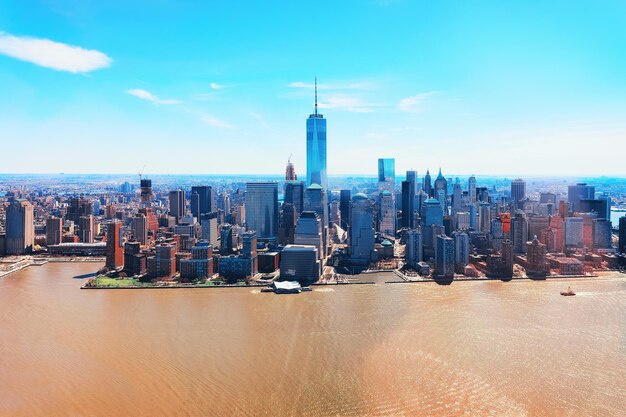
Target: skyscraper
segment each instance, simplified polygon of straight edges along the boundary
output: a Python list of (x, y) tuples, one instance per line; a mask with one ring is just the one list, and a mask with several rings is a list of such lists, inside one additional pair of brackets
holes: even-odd
[(263, 241), (267, 241), (276, 240), (278, 236), (278, 184), (275, 182), (248, 182), (246, 185), (246, 194), (245, 198), (246, 210), (247, 230), (256, 232), (256, 238)]
[(134, 239), (142, 245), (146, 245), (148, 242), (148, 221), (145, 215), (141, 214), (138, 214), (131, 218), (131, 231)]
[(448, 192), (447, 181), (443, 175), (442, 174), (441, 168), (440, 167), (438, 174), (438, 175), (435, 181), (434, 192), (435, 197), (436, 199), (439, 191), (443, 191), (444, 197), (447, 201)]
[(429, 197), (433, 197), (433, 190), (431, 181), (431, 177), (428, 169), (425, 176), (424, 175), (423, 184), (423, 190)]
[(511, 198), (512, 206), (516, 208), (521, 208), (522, 203), (520, 201), (524, 200), (526, 196), (526, 182), (519, 178), (511, 181)]
[(141, 207), (148, 207), (151, 205), (152, 197), (152, 183), (150, 179), (140, 179), (140, 203)]
[(469, 203), (471, 204), (475, 204), (477, 200), (476, 187), (476, 179), (474, 175), (472, 175), (468, 180), (468, 191)]
[(349, 216), (350, 218), (350, 209), (351, 191), (346, 189), (340, 191), (340, 210), (341, 228), (347, 231), (348, 227), (350, 223)]
[(383, 234), (387, 235), (394, 236), (396, 231), (395, 224), (396, 214), (394, 200), (394, 196), (389, 190), (382, 190), (379, 195), (379, 210), (377, 220), (378, 218), (378, 231)]
[(374, 260), (374, 246), (375, 242), (374, 223), (374, 204), (365, 194), (357, 193), (352, 197), (349, 233), (349, 240), (350, 258), (352, 262), (367, 265), (370, 261)]
[(438, 277), (449, 278), (453, 278), (454, 275), (455, 259), (454, 249), (455, 250), (454, 240), (446, 235), (441, 234), (437, 236), (437, 241), (435, 255), (435, 273)]
[(415, 190), (414, 188), (415, 184), (407, 179), (407, 180), (402, 182), (402, 227), (412, 229), (415, 227), (415, 209), (414, 205), (415, 201)]
[(528, 222), (525, 215), (522, 211), (518, 210), (515, 214), (511, 219), (510, 224), (510, 234), (513, 245), (512, 249), (514, 253), (518, 254), (522, 254), (526, 252), (526, 243), (528, 240)]
[(291, 161), (291, 157), (287, 163), (286, 167), (285, 180), (288, 181), (295, 181), (297, 178), (294, 165)]
[(321, 219), (319, 217), (315, 212), (309, 211), (303, 211), (298, 220), (295, 229), (294, 239), (293, 243), (297, 245), (309, 245), (317, 248), (317, 255), (321, 258), (323, 258), (324, 249), (322, 227)]
[(292, 204), (297, 216), (304, 210), (304, 181), (286, 181), (285, 185), (284, 196), (284, 204)]
[(6, 255), (16, 255), (31, 251), (34, 243), (34, 212), (32, 204), (25, 200), (12, 200), (6, 210)]
[(526, 244), (527, 249), (526, 258), (526, 272), (528, 276), (542, 277), (547, 275), (548, 271), (548, 266), (546, 258), (547, 252), (547, 246), (544, 244), (539, 242), (536, 235), (533, 240)]
[(624, 216), (619, 219), (619, 235), (618, 252), (621, 253), (625, 253), (626, 255), (626, 216)]
[(572, 212), (578, 212), (580, 208), (579, 205), (581, 199), (595, 199), (595, 186), (590, 186), (585, 183), (578, 183), (572, 186), (568, 186), (568, 201), (570, 208)]
[(124, 258), (123, 253), (123, 237), (121, 231), (121, 227), (122, 223), (116, 220), (107, 224), (107, 229), (106, 236), (107, 240), (106, 245), (106, 266), (109, 270), (113, 270), (123, 265)]
[(211, 186), (192, 186), (191, 191), (191, 210), (192, 214), (196, 219), (200, 220), (201, 214), (209, 213), (215, 211), (216, 211), (215, 198), (215, 192)]
[(84, 243), (93, 243), (94, 240), (95, 224), (93, 215), (87, 215), (79, 217), (79, 225), (80, 241)]
[(318, 113), (317, 90), (317, 81), (315, 81), (315, 112), (308, 117), (306, 124), (307, 138), (306, 142), (307, 156), (307, 185), (320, 184), (325, 191), (327, 188), (327, 131), (326, 120), (323, 115)]
[(452, 237), (454, 241), (454, 245), (455, 269), (457, 273), (464, 274), (464, 269), (469, 263), (469, 254), (470, 246), (469, 237), (467, 233), (459, 231), (452, 232)]
[(420, 230), (414, 229), (406, 231), (405, 261), (408, 266), (414, 269), (417, 269), (417, 264), (423, 260), (423, 247), (422, 234)]
[(48, 246), (52, 245), (56, 245), (61, 243), (62, 239), (63, 229), (62, 225), (64, 221), (60, 218), (51, 217), (46, 220), (46, 243)]
[(185, 215), (186, 211), (186, 206), (185, 195), (184, 191), (179, 189), (180, 190), (173, 190), (169, 192), (169, 207), (170, 215), (175, 218), (177, 223)]

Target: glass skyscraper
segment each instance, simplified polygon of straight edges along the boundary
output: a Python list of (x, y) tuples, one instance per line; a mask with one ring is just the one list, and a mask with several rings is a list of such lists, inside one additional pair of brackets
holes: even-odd
[(267, 240), (276, 239), (278, 235), (278, 184), (274, 182), (248, 182), (246, 185), (246, 193), (245, 200), (246, 210), (247, 230), (256, 232), (256, 235), (259, 240)]
[(317, 82), (315, 85), (315, 112), (309, 116), (306, 123), (307, 137), (307, 186), (314, 184), (320, 184), (325, 191), (327, 188), (327, 132), (326, 120), (323, 115), (318, 113), (317, 94)]

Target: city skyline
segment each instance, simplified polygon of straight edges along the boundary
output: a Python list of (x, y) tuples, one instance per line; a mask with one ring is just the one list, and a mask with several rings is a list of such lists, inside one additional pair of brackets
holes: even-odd
[[(3, 162), (3, 173), (123, 173), (137, 171), (146, 163), (148, 171), (169, 174), (267, 174), (280, 172), (291, 153), (297, 172), (305, 173), (306, 159), (302, 119), (313, 111), (313, 78), (318, 75), (320, 110), (328, 120), (328, 175), (371, 174), (379, 157), (395, 157), (398, 172), (453, 167), (459, 173), (483, 175), (550, 176), (626, 175), (618, 152), (609, 151), (626, 135), (623, 71), (626, 65), (616, 52), (625, 39), (622, 29), (625, 6), (618, 2), (604, 3), (602, 9), (581, 1), (568, 8), (558, 4), (502, 6), (492, 2), (477, 8), (458, 2), (454, 7), (398, 1), (374, 1), (366, 3), (319, 4), (325, 12), (315, 14), (317, 31), (300, 25), (305, 6), (178, 5), (167, 1), (154, 8), (142, 2), (124, 6), (124, 19), (119, 18), (120, 2), (103, 5), (65, 2), (37, 3), (34, 8), (15, 3), (0, 15), (0, 87), (5, 93), (0, 100), (4, 153), (20, 155), (25, 141), (34, 148), (26, 165), (19, 157)], [(67, 151), (81, 145), (105, 144), (117, 150), (115, 164), (106, 158), (67, 158)], [(163, 149), (175, 144), (184, 159), (184, 164)], [(604, 149), (602, 157), (588, 158), (588, 148)]]

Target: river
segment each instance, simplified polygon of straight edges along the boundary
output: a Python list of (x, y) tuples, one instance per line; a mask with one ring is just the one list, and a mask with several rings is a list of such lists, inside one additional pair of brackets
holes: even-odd
[[(504, 282), (494, 281), (458, 282), (446, 287), (434, 283), (331, 286), (296, 295), (277, 295), (244, 288), (221, 289), (79, 290), (87, 275), (100, 265), (82, 263), (54, 263), (30, 267), (0, 279), (0, 415), (5, 416), (339, 416), (488, 415), (505, 416), (621, 415), (626, 408), (626, 279), (616, 273), (613, 278)], [(578, 295), (564, 298), (558, 294), (570, 284)]]

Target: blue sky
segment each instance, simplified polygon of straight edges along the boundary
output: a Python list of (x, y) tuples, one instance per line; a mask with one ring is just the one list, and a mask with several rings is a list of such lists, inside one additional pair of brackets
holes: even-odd
[(0, 138), (2, 157), (0, 172), (132, 173), (146, 165), (146, 173), (281, 173), (291, 152), (298, 174), (305, 173), (305, 119), (313, 109), (312, 81), (318, 75), (321, 112), (328, 118), (329, 174), (375, 174), (379, 157), (395, 157), (397, 173), (413, 167), (419, 174), (442, 167), (444, 173), (498, 175), (626, 175), (626, 3), (622, 1), (433, 1), (383, 0), (294, 2), (88, 1), (4, 1), (0, 1)]

